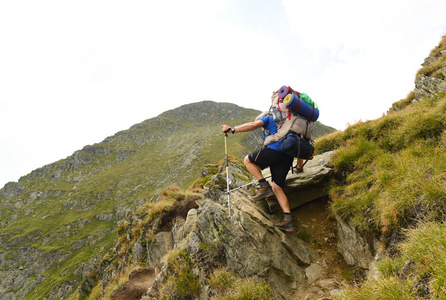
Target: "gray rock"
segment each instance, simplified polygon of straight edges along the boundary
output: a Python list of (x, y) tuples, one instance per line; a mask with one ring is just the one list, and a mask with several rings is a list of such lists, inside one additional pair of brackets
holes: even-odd
[[(421, 100), (421, 98), (426, 97), (432, 98), (446, 91), (446, 81), (435, 77), (430, 77), (422, 75), (418, 75), (416, 79), (415, 86), (415, 97), (417, 100)], [(441, 72), (446, 73), (446, 68), (442, 68)]]
[(372, 249), (373, 249), (366, 239), (359, 233), (351, 222), (342, 219), (338, 216), (336, 216), (337, 221), (338, 233), (338, 245), (337, 243), (338, 250), (343, 256), (347, 264), (361, 267), (362, 268), (369, 268), (369, 264), (373, 261), (373, 256)]
[(269, 216), (262, 212), (262, 209), (255, 205), (242, 190), (232, 195), (232, 204), (233, 217), (229, 219), (227, 209), (212, 201), (206, 201), (198, 210), (198, 218), (189, 239), (188, 250), (193, 251), (198, 248), (197, 243), (204, 243), (213, 246), (224, 251), (226, 263), (234, 272), (240, 276), (246, 277), (256, 276), (268, 278), (272, 286), (283, 298), (305, 280), (305, 275), (302, 267), (310, 265), (317, 258), (316, 254), (294, 235), (286, 234), (275, 228), (273, 223)]
[(150, 267), (160, 267), (164, 264), (166, 255), (169, 251), (173, 249), (173, 238), (171, 232), (161, 232), (156, 235), (152, 241), (147, 247), (147, 265)]
[(109, 222), (114, 220), (114, 214), (112, 213), (100, 213), (95, 216), (97, 220)]
[(319, 281), (318, 284), (320, 287), (326, 290), (331, 290), (337, 287), (338, 286), (338, 282), (334, 279), (323, 279)]
[[(324, 188), (333, 172), (331, 165), (333, 150), (316, 156), (311, 160), (308, 161), (304, 167), (304, 172), (296, 174), (289, 173), (286, 180), (286, 184), (284, 190), (288, 198), (291, 210), (293, 209), (326, 195), (328, 191)], [(271, 197), (266, 200), (271, 212), (280, 211), (280, 207), (274, 197)], [(265, 177), (270, 175), (268, 167), (263, 173)]]
[(140, 240), (139, 240), (135, 242), (135, 243), (132, 250), (133, 255), (132, 256), (132, 261), (133, 265), (138, 265), (139, 262), (142, 261), (145, 256), (145, 250), (143, 246), (142, 245)]
[(3, 197), (9, 200), (10, 199), (19, 195), (25, 190), (25, 186), (22, 185), (16, 182), (10, 182), (6, 184), (5, 185), (1, 190), (0, 188), (0, 197)]
[(310, 284), (321, 278), (323, 274), (325, 269), (320, 265), (316, 263), (314, 263), (309, 266), (309, 267), (305, 269), (305, 273), (309, 284)]

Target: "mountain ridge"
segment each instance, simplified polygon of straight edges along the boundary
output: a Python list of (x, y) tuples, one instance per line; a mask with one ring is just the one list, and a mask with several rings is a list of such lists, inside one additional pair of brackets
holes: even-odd
[[(254, 119), (260, 112), (252, 109), (248, 109), (229, 103), (219, 103), (211, 101), (202, 101), (181, 106), (139, 123), (106, 138), (101, 142), (86, 146), (67, 157), (32, 171), (15, 182), (8, 182), (0, 191), (0, 278), (7, 278), (0, 285), (0, 296), (15, 299), (27, 299), (63, 297), (71, 293), (88, 273), (89, 268), (107, 252), (115, 239), (117, 222), (146, 202), (156, 202), (162, 189), (172, 184), (184, 187), (188, 186), (199, 177), (203, 165), (216, 162), (224, 157), (223, 144), (224, 140), (220, 130), (221, 123), (240, 124)], [(235, 157), (242, 157), (260, 145), (262, 141), (261, 132), (257, 132), (231, 136), (229, 151)]]

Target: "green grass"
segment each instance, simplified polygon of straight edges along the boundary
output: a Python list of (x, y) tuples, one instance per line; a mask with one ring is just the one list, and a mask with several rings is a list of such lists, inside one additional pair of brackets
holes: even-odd
[[(98, 237), (94, 244), (90, 245), (88, 242), (79, 250), (73, 252), (72, 245), (81, 240), (89, 236), (91, 232), (96, 232), (112, 228), (113, 223), (102, 222), (94, 219), (88, 226), (84, 227), (82, 231), (78, 234), (64, 239), (57, 238), (48, 246), (38, 246), (37, 249), (41, 251), (47, 252), (47, 255), (52, 255), (58, 253), (63, 253), (67, 254), (66, 258), (53, 265), (42, 275), (46, 277), (43, 282), (29, 293), (25, 299), (41, 299), (49, 296), (53, 286), (71, 280), (81, 281), (84, 279), (75, 276), (74, 272), (81, 264), (85, 262), (85, 257), (102, 256), (115, 241), (116, 232), (112, 231), (102, 237)], [(107, 250), (98, 250), (102, 248)]]
[(436, 60), (431, 63), (424, 66), (417, 73), (417, 75), (423, 75), (427, 76), (436, 77), (445, 81), (444, 72), (440, 72), (440, 69), (444, 67), (446, 64), (446, 56), (440, 54), (440, 52), (446, 50), (446, 39), (444, 36), (443, 39), (437, 47), (433, 49), (430, 56), (436, 58)]
[[(388, 233), (394, 228), (404, 226), (419, 218), (435, 219), (441, 217), (446, 201), (446, 186), (445, 182), (446, 156), (445, 140), (446, 120), (446, 96), (433, 100), (426, 100), (422, 103), (413, 105), (400, 112), (392, 113), (377, 120), (359, 123), (349, 127), (345, 132), (325, 137), (323, 145), (339, 145), (334, 155), (333, 166), (337, 175), (331, 184), (332, 210), (343, 218), (351, 218), (357, 227), (367, 231)], [(421, 210), (424, 215), (420, 215)]]
[[(335, 175), (330, 183), (331, 209), (334, 213), (350, 221), (362, 232), (377, 235), (385, 243), (396, 235), (400, 236), (400, 243), (391, 245), (398, 251), (379, 263), (380, 279), (367, 281), (360, 286), (346, 288), (338, 299), (446, 299), (446, 293), (446, 159), (446, 93), (441, 94), (431, 99), (424, 99), (419, 103), (412, 103), (415, 93), (410, 93), (407, 98), (395, 103), (388, 114), (376, 120), (358, 123), (348, 127), (344, 132), (337, 132), (326, 136), (317, 141), (318, 151), (335, 150), (333, 157)], [(425, 67), (418, 73), (433, 76), (438, 69), (446, 66), (444, 56), (431, 65)], [(439, 47), (433, 50), (434, 56), (446, 48), (446, 35)]]
[[(378, 267), (382, 275), (380, 279), (366, 282), (360, 287), (350, 287), (344, 290), (341, 296), (335, 299), (351, 300), (349, 299), (444, 299), (446, 295), (446, 223), (429, 222), (420, 224), (417, 228), (406, 231), (406, 239), (399, 247), (400, 254), (396, 257), (386, 259), (380, 262)], [(403, 271), (405, 265), (407, 269)]]
[(270, 286), (255, 278), (241, 278), (234, 275), (229, 271), (222, 269), (217, 269), (209, 276), (209, 285), (214, 291), (216, 295), (210, 299), (217, 300), (267, 300), (274, 299), (274, 295)]
[(366, 284), (359, 288), (348, 288), (343, 291), (340, 295), (335, 297), (335, 299), (342, 300), (348, 300), (352, 299), (359, 300), (388, 300), (392, 299), (399, 300), (406, 300), (415, 299), (414, 294), (409, 283), (406, 281), (393, 277), (389, 278), (383, 279)]
[(199, 293), (199, 284), (198, 277), (192, 272), (193, 263), (188, 253), (183, 249), (175, 250), (170, 251), (167, 258), (166, 265), (170, 272), (170, 275), (160, 291), (160, 299), (173, 299), (175, 295), (181, 297), (190, 297)]

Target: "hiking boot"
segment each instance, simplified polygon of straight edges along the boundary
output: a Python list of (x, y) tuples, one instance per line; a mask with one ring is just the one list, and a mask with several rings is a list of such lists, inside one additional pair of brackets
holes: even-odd
[(296, 173), (297, 174), (302, 173), (304, 172), (303, 167), (301, 167), (303, 168), (293, 167), (292, 173)]
[(253, 198), (255, 201), (260, 200), (267, 197), (274, 195), (274, 193), (269, 183), (267, 181), (266, 183), (262, 185), (261, 183), (260, 188), (260, 190), (258, 194), (254, 196), (253, 197)]
[(291, 219), (285, 219), (280, 223), (275, 225), (276, 227), (282, 231), (292, 232), (296, 231), (294, 221), (291, 217)]

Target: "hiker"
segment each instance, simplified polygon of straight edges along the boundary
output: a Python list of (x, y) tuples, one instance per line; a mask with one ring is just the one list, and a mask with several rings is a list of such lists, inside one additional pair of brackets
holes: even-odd
[[(295, 231), (295, 226), (288, 199), (283, 190), (284, 183), (291, 166), (294, 158), (286, 153), (280, 150), (279, 146), (279, 142), (275, 142), (256, 150), (244, 158), (244, 163), (248, 170), (258, 181), (260, 185), (260, 192), (252, 198), (256, 201), (270, 196), (275, 195), (284, 214), (284, 220), (280, 223), (274, 226), (283, 231)], [(241, 132), (248, 132), (262, 127), (272, 134), (277, 133), (278, 128), (272, 115), (267, 114), (259, 117), (256, 121), (243, 124), (232, 128), (227, 125), (222, 125), (220, 129), (224, 132), (230, 132), (233, 134)], [(272, 181), (272, 187), (265, 179), (261, 171), (270, 166)]]

